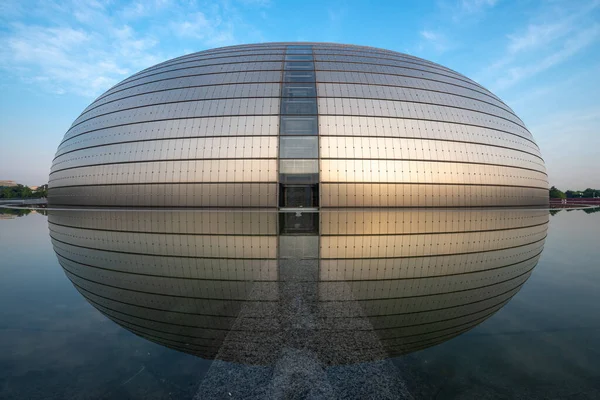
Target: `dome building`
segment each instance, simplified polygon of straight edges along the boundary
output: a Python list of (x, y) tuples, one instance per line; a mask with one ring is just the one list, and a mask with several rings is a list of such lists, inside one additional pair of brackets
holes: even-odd
[(547, 205), (548, 182), (543, 159), (530, 131), (506, 104), (480, 85), (447, 68), (425, 60), (392, 51), (359, 46), (318, 43), (269, 43), (220, 48), (182, 56), (141, 71), (111, 88), (83, 111), (64, 136), (54, 159), (49, 179), (48, 204), (70, 206), (208, 207), (326, 208), (331, 207), (458, 207)]

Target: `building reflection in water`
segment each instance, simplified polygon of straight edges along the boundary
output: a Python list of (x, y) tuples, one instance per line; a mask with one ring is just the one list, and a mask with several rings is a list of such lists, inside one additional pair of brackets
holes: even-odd
[(256, 365), (274, 364), (289, 349), (306, 351), (326, 366), (378, 360), (423, 349), (449, 340), (483, 322), (506, 304), (528, 279), (542, 252), (548, 224), (548, 210), (343, 210), (285, 213), (271, 210), (227, 211), (92, 211), (62, 210), (49, 212), (50, 232), (58, 260), (77, 290), (99, 311), (124, 328), (153, 342), (200, 357)]

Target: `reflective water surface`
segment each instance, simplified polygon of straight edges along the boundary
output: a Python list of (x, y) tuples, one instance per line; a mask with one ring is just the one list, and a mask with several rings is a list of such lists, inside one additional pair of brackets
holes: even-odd
[(5, 398), (459, 398), (599, 398), (600, 300), (597, 241), (600, 214), (575, 210), (550, 215), (547, 210), (482, 209), (472, 210), (342, 210), (282, 212), (256, 209), (243, 211), (63, 210), (17, 217), (1, 214), (0, 347), (0, 397)]

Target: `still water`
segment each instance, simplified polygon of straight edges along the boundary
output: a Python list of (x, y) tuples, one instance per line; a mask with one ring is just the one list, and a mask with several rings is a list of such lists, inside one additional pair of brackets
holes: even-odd
[(17, 217), (0, 213), (0, 399), (79, 399), (102, 398), (146, 399), (259, 398), (523, 398), (600, 399), (600, 214), (581, 210), (561, 211), (551, 216), (547, 210), (349, 210), (281, 214), (273, 211), (97, 211), (63, 210)]

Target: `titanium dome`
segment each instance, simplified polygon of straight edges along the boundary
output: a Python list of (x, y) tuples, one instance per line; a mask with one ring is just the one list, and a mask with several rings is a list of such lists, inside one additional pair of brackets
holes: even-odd
[(50, 172), (48, 201), (52, 205), (89, 206), (194, 207), (446, 207), (546, 205), (548, 184), (544, 163), (533, 137), (513, 111), (492, 93), (471, 80), (447, 68), (425, 60), (392, 51), (359, 46), (321, 43), (269, 43), (220, 48), (187, 55), (153, 66), (117, 84), (86, 108), (70, 127), (59, 146)]

